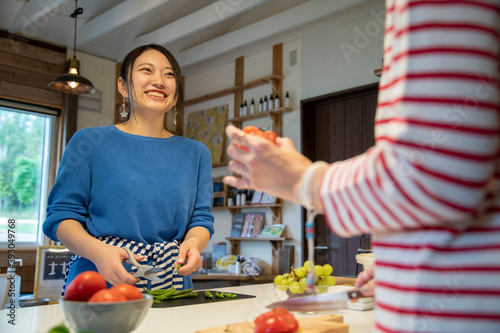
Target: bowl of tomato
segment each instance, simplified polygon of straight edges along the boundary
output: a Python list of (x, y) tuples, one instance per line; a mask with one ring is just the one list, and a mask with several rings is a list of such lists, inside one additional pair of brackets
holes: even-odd
[(96, 272), (88, 271), (80, 274), (73, 279), (68, 285), (65, 291), (65, 295), (59, 301), (60, 306), (66, 323), (73, 331), (80, 332), (107, 333), (125, 333), (130, 332), (137, 328), (143, 320), (147, 312), (152, 305), (153, 299), (151, 295), (144, 294), (135, 286), (128, 284), (121, 284), (113, 286), (110, 289), (102, 276)]

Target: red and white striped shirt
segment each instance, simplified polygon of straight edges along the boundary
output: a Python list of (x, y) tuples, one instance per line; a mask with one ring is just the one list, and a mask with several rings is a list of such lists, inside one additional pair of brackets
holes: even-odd
[(500, 332), (500, 93), (499, 84), (500, 0), (387, 0), (384, 51), (384, 63), (375, 122), (376, 145), (362, 155), (330, 165), (323, 179), (321, 196), (328, 223), (333, 231), (342, 236), (371, 233), (376, 262), (376, 331), (384, 332)]

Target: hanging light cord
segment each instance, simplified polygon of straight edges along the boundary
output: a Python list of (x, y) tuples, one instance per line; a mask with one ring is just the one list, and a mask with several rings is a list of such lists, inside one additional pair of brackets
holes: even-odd
[(77, 27), (77, 16), (83, 13), (83, 8), (79, 7), (77, 7), (77, 4), (78, 0), (75, 0), (75, 9), (73, 13), (70, 16), (75, 19), (74, 36), (74, 57), (72, 58), (76, 58), (76, 45)]

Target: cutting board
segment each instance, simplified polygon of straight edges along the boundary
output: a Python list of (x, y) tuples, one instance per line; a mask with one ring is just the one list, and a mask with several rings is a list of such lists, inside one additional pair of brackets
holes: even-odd
[[(343, 317), (339, 315), (323, 315), (325, 316), (306, 318), (297, 318), (299, 325), (299, 330), (296, 332), (305, 333), (349, 333), (349, 326), (343, 323)], [(206, 329), (196, 331), (196, 333), (254, 333), (254, 322), (244, 322)]]
[(188, 305), (203, 304), (223, 302), (232, 301), (251, 298), (255, 298), (257, 296), (252, 295), (233, 293), (238, 297), (231, 299), (220, 299), (215, 296), (216, 292), (221, 292), (222, 290), (217, 289), (217, 291), (213, 291), (211, 292), (213, 296), (211, 299), (207, 299), (204, 294), (204, 290), (195, 290), (199, 293), (198, 297), (175, 299), (169, 300), (165, 300), (160, 303), (153, 303), (152, 308), (160, 308), (180, 306)]

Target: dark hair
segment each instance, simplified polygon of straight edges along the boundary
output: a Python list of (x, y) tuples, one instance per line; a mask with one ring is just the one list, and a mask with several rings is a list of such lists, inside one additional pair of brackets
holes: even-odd
[[(133, 84), (131, 78), (131, 69), (137, 58), (145, 52), (149, 50), (156, 50), (165, 55), (171, 65), (173, 70), (176, 83), (176, 90), (174, 98), (177, 98), (176, 104), (175, 106), (176, 110), (182, 107), (183, 101), (183, 87), (181, 83), (181, 72), (180, 67), (174, 56), (164, 47), (160, 45), (156, 44), (148, 44), (136, 48), (127, 54), (124, 59), (122, 63), (120, 72), (120, 76), (126, 84), (131, 92), (133, 89)], [(166, 129), (166, 121), (164, 123)]]

